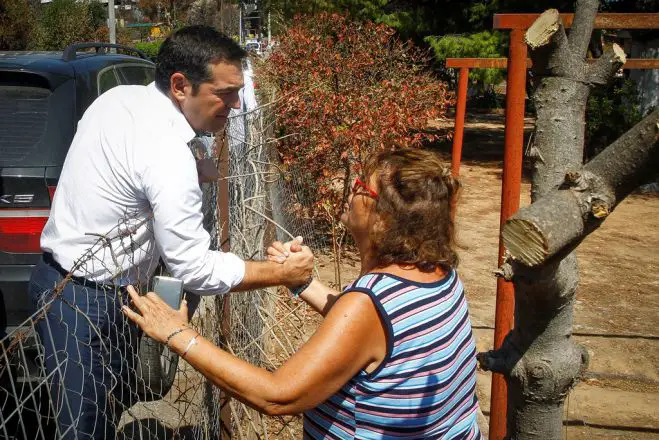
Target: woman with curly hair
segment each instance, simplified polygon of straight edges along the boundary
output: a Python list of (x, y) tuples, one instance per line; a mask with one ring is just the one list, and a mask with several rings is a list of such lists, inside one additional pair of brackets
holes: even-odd
[[(462, 284), (455, 270), (458, 260), (454, 247), (451, 199), (458, 189), (458, 183), (434, 154), (420, 150), (401, 149), (376, 155), (364, 167), (365, 177), (355, 179), (347, 208), (341, 219), (350, 231), (359, 250), (361, 265), (360, 276), (339, 293), (314, 280), (293, 291), (325, 318), (306, 344), (277, 370), (272, 372), (254, 366), (220, 349), (188, 327), (185, 303), (178, 312), (170, 308), (153, 293), (142, 296), (130, 289), (137, 312), (123, 309), (149, 336), (168, 345), (216, 385), (247, 405), (269, 415), (304, 414), (304, 439), (361, 439), (481, 439), (477, 421), (478, 404), (476, 396), (476, 350)], [(294, 241), (284, 244), (276, 243), (268, 249), (269, 258), (279, 262), (302, 247)]]

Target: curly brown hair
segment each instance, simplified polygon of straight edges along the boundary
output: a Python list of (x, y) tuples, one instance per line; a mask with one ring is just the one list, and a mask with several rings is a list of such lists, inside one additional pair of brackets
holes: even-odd
[(378, 196), (375, 209), (379, 218), (369, 233), (377, 266), (384, 267), (392, 264), (413, 265), (425, 272), (434, 271), (437, 267), (448, 271), (458, 265), (458, 257), (454, 247), (454, 225), (451, 213), (451, 200), (460, 188), (460, 182), (451, 175), (450, 171), (436, 155), (430, 152), (418, 149), (399, 149), (401, 150), (382, 152), (372, 157), (364, 166), (365, 176), (369, 178), (374, 175), (377, 186)]

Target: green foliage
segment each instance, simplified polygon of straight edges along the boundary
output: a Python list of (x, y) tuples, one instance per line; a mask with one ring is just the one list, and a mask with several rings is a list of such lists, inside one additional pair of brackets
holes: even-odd
[(293, 19), (296, 15), (326, 12), (342, 12), (354, 19), (361, 19), (366, 20), (378, 14), (388, 2), (387, 0), (300, 0), (296, 1), (282, 0), (266, 0), (262, 2), (262, 7), (266, 10), (273, 10), (281, 13), (287, 21)]
[(424, 36), (450, 33), (475, 32), (491, 28), (492, 15), (499, 7), (499, 0), (433, 0), (416, 1), (412, 0), (301, 0), (297, 1), (283, 0), (267, 0), (264, 4), (264, 9), (280, 13), (285, 21), (290, 22), (297, 13), (339, 12), (347, 15), (353, 19), (383, 23), (395, 29), (401, 39), (412, 39), (416, 43), (421, 43)]
[(585, 152), (587, 159), (594, 156), (632, 127), (642, 119), (639, 95), (635, 84), (631, 79), (617, 78), (607, 86), (596, 88), (592, 91), (587, 103), (586, 116), (586, 133)]
[[(402, 40), (411, 39), (419, 44), (425, 36), (465, 33), (476, 33), (492, 29), (492, 21), (494, 13), (522, 13), (541, 12), (550, 8), (556, 8), (563, 12), (574, 12), (575, 0), (422, 0), (288, 0), (261, 0), (261, 6), (266, 11), (271, 11), (286, 23), (290, 23), (297, 14), (327, 12), (338, 12), (347, 14), (353, 19), (373, 21), (377, 23), (383, 23), (395, 29)], [(601, 0), (601, 11), (627, 12), (654, 11), (659, 10), (659, 0)]]
[(151, 42), (139, 42), (134, 44), (135, 48), (140, 50), (146, 54), (146, 55), (152, 59), (154, 59), (157, 57), (162, 41), (153, 41)]
[(278, 47), (257, 69), (260, 90), (275, 91), (281, 97), (275, 110), (281, 138), (278, 148), (283, 164), (294, 172), (308, 190), (306, 201), (311, 202), (311, 211), (296, 213), (327, 220), (329, 224), (336, 224), (349, 190), (350, 178), (360, 173), (365, 158), (377, 151), (402, 147), (417, 147), (438, 137), (425, 131), (428, 120), (443, 116), (450, 101), (446, 86), (425, 71), (423, 67), (427, 61), (422, 54), (394, 37), (394, 31), (382, 24), (350, 21), (345, 15), (323, 13), (315, 16), (297, 17), (295, 25), (287, 30)]
[(498, 109), (505, 108), (505, 95), (497, 93), (493, 87), (488, 87), (478, 94), (472, 97), (468, 98), (467, 104), (468, 108), (479, 109)]
[(383, 23), (397, 31), (401, 38), (408, 39), (419, 42), (419, 36), (430, 34), (432, 25), (428, 21), (424, 19), (424, 12), (419, 9), (412, 9), (414, 10), (398, 11), (381, 15), (376, 18), (377, 22)]
[(36, 25), (28, 49), (51, 50), (61, 50), (73, 43), (94, 40), (94, 34), (96, 30), (93, 26), (93, 18), (90, 10), (89, 3), (72, 0), (54, 0), (50, 3), (44, 5)]
[(107, 7), (97, 0), (82, 1), (68, 0), (55, 0), (47, 4), (39, 5), (29, 0), (0, 0), (0, 49), (9, 50), (61, 50), (73, 42), (107, 40), (108, 31), (106, 25)]
[(93, 29), (97, 29), (107, 25), (107, 17), (108, 13), (107, 9), (107, 5), (105, 5), (98, 0), (92, 0), (88, 2), (88, 12), (90, 16), (90, 24)]
[[(138, 6), (140, 10), (150, 21), (157, 22), (163, 21), (173, 28), (176, 28), (177, 23), (180, 23), (186, 21), (186, 15), (190, 8), (194, 2), (194, 0), (138, 0)], [(224, 0), (228, 2), (229, 0)]]
[(31, 34), (32, 34), (36, 19), (36, 11), (27, 0), (0, 0), (0, 50), (25, 50), (28, 46)]
[[(436, 62), (443, 64), (446, 58), (463, 58), (467, 57), (482, 58), (490, 58), (503, 57), (507, 51), (504, 42), (504, 38), (502, 33), (495, 31), (483, 31), (483, 32), (467, 35), (459, 35), (429, 36), (424, 39), (431, 47), (434, 53)], [(502, 81), (504, 77), (502, 69), (470, 69), (470, 79), (478, 84), (483, 89), (489, 85), (495, 85)]]
[(333, 9), (338, 12), (346, 13), (353, 17), (364, 20), (372, 20), (380, 14), (383, 7), (387, 4), (387, 0), (340, 0), (326, 3), (333, 3)]

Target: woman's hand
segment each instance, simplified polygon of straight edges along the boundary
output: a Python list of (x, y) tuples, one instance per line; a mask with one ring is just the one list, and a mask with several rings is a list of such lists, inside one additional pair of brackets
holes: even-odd
[(294, 240), (284, 243), (277, 241), (273, 242), (267, 249), (267, 260), (278, 263), (283, 263), (290, 254), (292, 252), (298, 252), (302, 251), (302, 247), (303, 237), (298, 235)]
[(188, 316), (187, 303), (184, 299), (179, 310), (175, 310), (168, 305), (154, 292), (148, 292), (145, 296), (140, 296), (133, 286), (128, 286), (127, 290), (135, 307), (138, 312), (133, 311), (127, 306), (123, 306), (122, 310), (125, 315), (136, 324), (150, 337), (158, 342), (165, 343), (168, 336), (178, 329), (188, 326)]

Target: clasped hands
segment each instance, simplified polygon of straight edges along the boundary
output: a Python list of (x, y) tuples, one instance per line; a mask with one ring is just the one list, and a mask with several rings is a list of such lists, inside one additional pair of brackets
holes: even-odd
[(267, 249), (267, 260), (278, 263), (284, 263), (291, 254), (304, 251), (310, 248), (302, 245), (303, 237), (299, 236), (288, 242), (284, 243), (277, 241), (273, 242)]
[(266, 252), (268, 261), (282, 265), (286, 275), (282, 284), (289, 288), (294, 288), (309, 282), (314, 265), (314, 257), (309, 247), (302, 245), (303, 238), (299, 236), (289, 242), (283, 243), (276, 241), (269, 246)]

